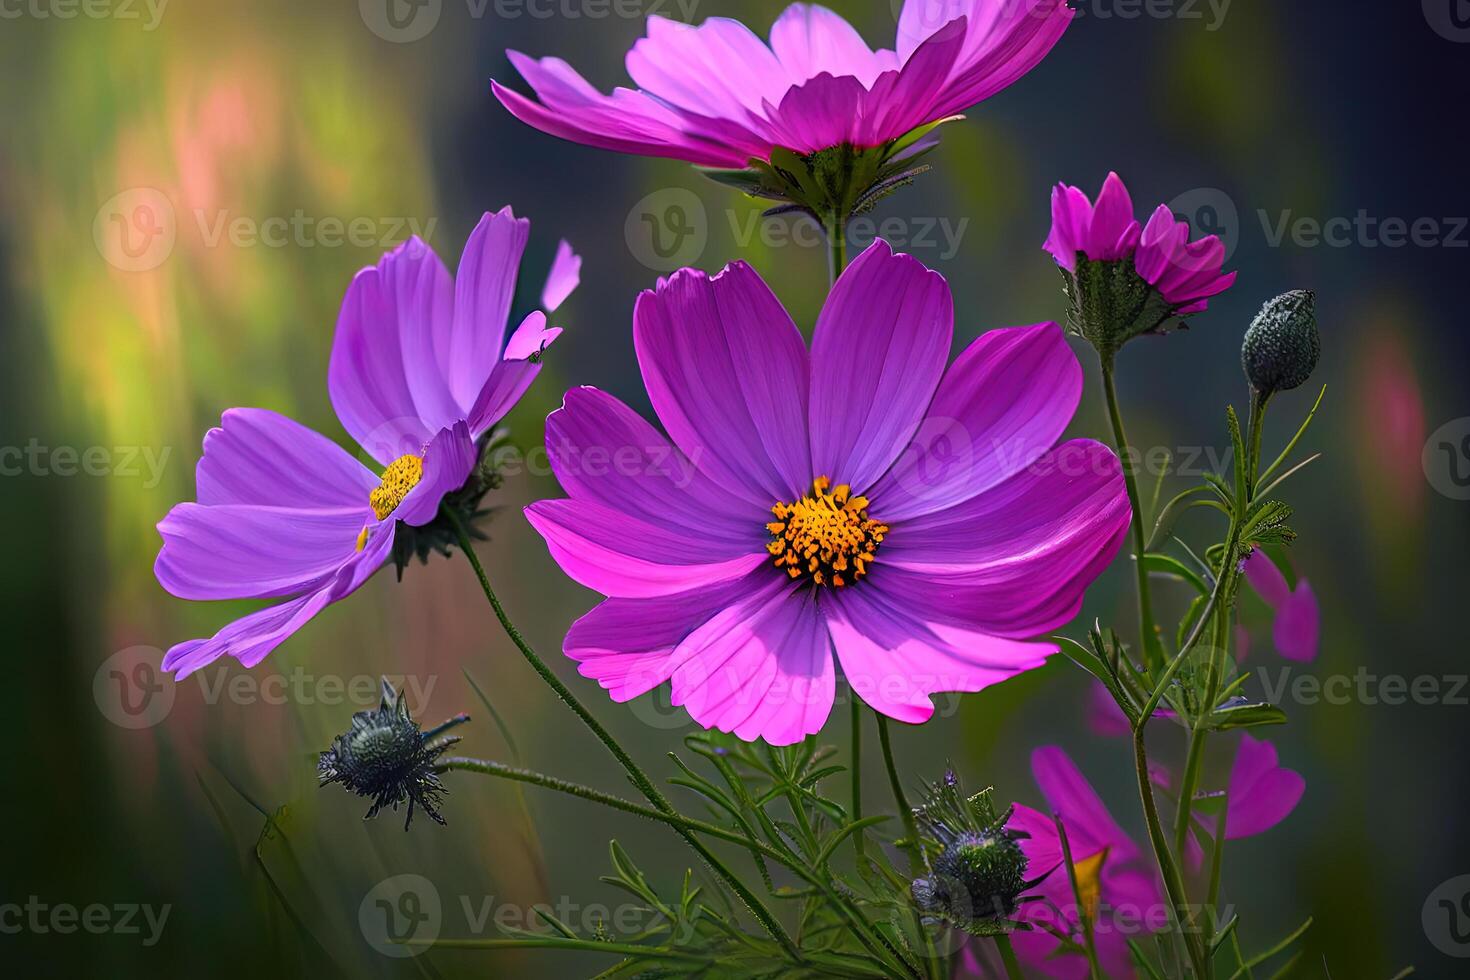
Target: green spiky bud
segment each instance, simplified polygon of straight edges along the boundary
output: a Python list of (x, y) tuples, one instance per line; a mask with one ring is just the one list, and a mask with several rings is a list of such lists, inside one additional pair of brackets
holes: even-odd
[(1294, 389), (1307, 381), (1316, 367), (1320, 354), (1320, 339), (1314, 309), (1314, 293), (1309, 290), (1293, 290), (1268, 301), (1257, 315), (1246, 332), (1242, 348), (1242, 364), (1247, 378), (1256, 390), (1265, 394)]

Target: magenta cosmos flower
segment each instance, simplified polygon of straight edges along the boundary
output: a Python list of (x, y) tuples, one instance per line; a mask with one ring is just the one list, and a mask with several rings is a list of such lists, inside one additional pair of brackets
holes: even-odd
[(992, 331), (972, 343), (946, 371), (953, 331), (952, 299), (944, 278), (878, 240), (841, 275), (818, 320), (810, 351), (779, 301), (750, 266), (737, 262), (713, 278), (686, 268), (639, 297), (634, 314), (635, 345), (650, 399), (669, 439), (612, 396), (590, 388), (573, 389), (547, 423), (548, 457), (568, 498), (534, 503), (526, 513), (565, 573), (609, 598), (570, 628), (564, 651), (620, 702), (672, 681), (672, 700), (704, 726), (786, 745), (820, 730), (834, 701), (833, 648), (851, 687), (876, 710), (901, 721), (920, 722), (931, 716), (933, 691), (975, 691), (1042, 663), (1056, 646), (1024, 642), (1072, 619), (1086, 587), (1114, 557), (1130, 520), (1118, 462), (1109, 449), (1088, 439), (1056, 444), (1079, 404), (1081, 368), (1055, 324)]
[(1033, 928), (1011, 934), (1017, 955), (1029, 968), (1047, 976), (1079, 980), (1089, 975), (1077, 894), (1092, 923), (1099, 962), (1106, 977), (1130, 977), (1134, 975), (1128, 941), (1168, 927), (1167, 908), (1158, 882), (1142, 850), (1118, 824), (1072, 760), (1058, 747), (1041, 747), (1032, 756), (1032, 773), (1050, 810), (1062, 819), (1077, 878), (1076, 894), (1064, 863), (1060, 838), (1052, 816), (1018, 804), (1008, 825), (1031, 836), (1019, 842), (1028, 859), (1028, 876), (1047, 875), (1030, 893), (1039, 899), (1021, 904), (1017, 917)]
[(1066, 275), (1074, 328), (1106, 356), (1133, 337), (1146, 333), (1162, 333), (1182, 326), (1182, 319), (1208, 309), (1208, 299), (1226, 290), (1235, 280), (1236, 272), (1223, 273), (1224, 246), (1215, 234), (1190, 242), (1188, 223), (1177, 220), (1167, 205), (1159, 204), (1144, 227), (1135, 218), (1130, 194), (1116, 173), (1108, 174), (1095, 204), (1079, 188), (1059, 183), (1052, 193), (1052, 227), (1044, 246)]
[(493, 82), (494, 95), (519, 119), (549, 134), (588, 145), (635, 154), (670, 157), (712, 167), (744, 167), (752, 159), (768, 161), (775, 147), (807, 154), (836, 146), (879, 147), (923, 125), (948, 118), (1009, 86), (1037, 64), (1058, 40), (1073, 15), (1063, 0), (905, 0), (899, 19), (895, 49), (873, 51), (846, 20), (824, 7), (799, 3), (786, 9), (771, 30), (769, 45), (739, 21), (712, 17), (698, 27), (650, 16), (647, 35), (627, 54), (626, 67), (637, 87), (601, 94), (562, 59), (537, 60), (511, 50), (507, 55), (541, 101), (534, 101)]
[[(529, 223), (505, 209), (483, 218), (467, 242), (456, 279), (424, 243), (414, 237), (356, 276), (344, 298), (330, 361), (328, 385), (339, 421), (383, 471), (375, 473), (334, 442), (272, 410), (232, 408), (207, 435), (196, 473), (197, 503), (180, 503), (157, 525), (164, 541), (154, 568), (160, 584), (177, 597), (196, 600), (257, 598), (283, 600), (230, 623), (213, 636), (173, 646), (163, 667), (184, 676), (227, 654), (252, 667), (326, 606), (354, 591), (388, 559), (399, 523), (420, 527), (434, 520), (445, 495), (464, 486), (479, 458), (476, 440), (509, 411), (539, 372), (539, 354), (561, 331), (547, 326), (545, 312), (531, 313), (505, 344), (504, 337)], [(563, 242), (542, 297), (552, 310), (575, 288), (580, 261)]]
[(1272, 633), (1276, 649), (1282, 656), (1295, 661), (1308, 662), (1314, 660), (1318, 651), (1320, 632), (1320, 611), (1314, 591), (1306, 578), (1299, 578), (1295, 588), (1291, 587), (1273, 560), (1258, 549), (1244, 563), (1245, 578), (1274, 614)]

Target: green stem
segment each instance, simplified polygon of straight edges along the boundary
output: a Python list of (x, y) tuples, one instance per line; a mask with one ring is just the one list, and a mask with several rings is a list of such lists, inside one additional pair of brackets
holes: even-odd
[[(852, 820), (857, 821), (862, 819), (862, 778), (861, 769), (862, 747), (862, 706), (855, 693), (850, 693), (851, 755), (851, 798), (850, 807)], [(859, 830), (853, 834), (855, 852), (860, 868), (865, 858), (865, 835), (863, 830)]]
[(1078, 912), (1078, 918), (1083, 927), (1084, 947), (1089, 966), (1089, 980), (1104, 980), (1097, 955), (1092, 911), (1086, 905), (1083, 898), (1070, 845), (1070, 841), (1060, 814), (1054, 814), (1053, 817), (1056, 828), (1064, 862)]
[(915, 816), (906, 799), (893, 755), (886, 716), (875, 711), (881, 749), (894, 798), (903, 823), (912, 873), (917, 876), (924, 873), (925, 865)]
[(1206, 977), (1207, 960), (1197, 935), (1190, 931), (1191, 916), (1187, 904), (1187, 896), (1181, 874), (1170, 852), (1157, 809), (1148, 768), (1142, 719), (1134, 731), (1135, 774), (1139, 785), (1148, 832), (1175, 917), (1180, 927), (1189, 957), (1197, 977)]
[(829, 284), (834, 284), (846, 266), (847, 243), (846, 238), (846, 220), (835, 212), (828, 215), (824, 223), (829, 249)]
[(1024, 980), (1024, 974), (1017, 959), (1013, 946), (1008, 935), (1002, 933), (993, 937), (1005, 968), (1008, 980)]
[[(461, 548), (474, 569), (486, 597), (506, 633), (534, 670), (602, 743), (623, 767), (635, 785), (658, 811), (671, 815), (675, 813), (673, 807), (637, 764), (546, 665), (526, 641), (508, 616), (495, 593), (477, 556), (466, 528), (460, 518), (446, 507), (442, 510), (455, 527)], [(799, 950), (775, 917), (738, 877), (684, 827), (675, 825), (674, 829), (720, 878), (726, 882), (793, 962), (802, 963), (803, 959)]]
[(1146, 532), (1135, 472), (1135, 461), (1125, 432), (1114, 379), (1114, 362), (1110, 356), (1102, 360), (1102, 379), (1115, 445), (1119, 455), (1132, 516), (1131, 525), (1135, 554), (1135, 572), (1137, 583), (1140, 630), (1146, 665), (1152, 670), (1163, 666), (1164, 656), (1154, 620), (1148, 574), (1145, 562), (1146, 548)]

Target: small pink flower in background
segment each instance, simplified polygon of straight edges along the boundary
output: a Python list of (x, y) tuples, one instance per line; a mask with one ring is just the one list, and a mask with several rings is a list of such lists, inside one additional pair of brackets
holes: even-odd
[(547, 423), (547, 453), (568, 499), (533, 503), (526, 514), (568, 576), (609, 598), (572, 626), (563, 650), (620, 702), (672, 681), (672, 701), (703, 726), (788, 745), (820, 730), (834, 703), (836, 657), (856, 694), (890, 718), (917, 723), (931, 717), (935, 691), (977, 691), (1042, 663), (1057, 647), (1028, 641), (1074, 618), (1086, 588), (1115, 555), (1130, 520), (1118, 460), (1107, 447), (1087, 439), (1056, 444), (1078, 406), (1083, 375), (1076, 358), (1053, 323), (992, 331), (977, 339), (946, 369), (953, 333), (952, 300), (944, 278), (878, 240), (843, 272), (819, 317), (810, 349), (774, 294), (748, 265), (736, 262), (714, 277), (685, 268), (638, 298), (633, 338), (649, 396), (668, 439), (611, 395), (589, 388), (573, 389)]
[[(156, 579), (174, 596), (195, 600), (284, 599), (229, 624), (212, 637), (178, 644), (167, 653), (162, 667), (183, 677), (227, 653), (252, 668), (322, 609), (356, 590), (389, 558), (399, 522), (417, 527), (435, 520), (444, 496), (465, 484), (480, 456), (476, 441), (512, 408), (540, 370), (539, 353), (560, 334), (538, 310), (503, 343), (529, 223), (506, 210), (484, 217), (466, 244), (456, 279), (422, 241), (413, 238), (355, 277), (344, 299), (331, 357), (327, 387), (342, 425), (384, 470), (379, 477), (336, 443), (272, 410), (231, 408), (207, 435), (196, 473), (197, 502), (177, 504), (158, 526), (164, 542), (155, 564)], [(563, 246), (544, 294), (552, 308), (575, 287), (579, 260)]]
[(494, 95), (519, 119), (549, 134), (591, 146), (643, 155), (670, 157), (712, 167), (744, 167), (751, 159), (768, 160), (776, 147), (807, 154), (839, 145), (876, 148), (923, 125), (950, 117), (1001, 91), (1032, 69), (1056, 43), (1074, 14), (1062, 0), (905, 0), (898, 24), (895, 50), (872, 50), (846, 20), (820, 5), (796, 4), (786, 9), (772, 28), (769, 46), (740, 21), (713, 17), (696, 27), (655, 16), (648, 18), (648, 34), (627, 54), (626, 67), (638, 89), (618, 88), (609, 96), (599, 92), (562, 59), (534, 59), (514, 51), (507, 53), (540, 102), (493, 82)]
[(1244, 569), (1247, 580), (1253, 589), (1275, 613), (1272, 634), (1277, 651), (1284, 657), (1301, 662), (1313, 661), (1317, 655), (1320, 635), (1320, 610), (1310, 582), (1300, 577), (1294, 590), (1288, 585), (1283, 574), (1269, 556), (1258, 550), (1245, 559)]
[[(1089, 726), (1094, 733), (1107, 737), (1131, 736), (1132, 730), (1126, 716), (1106, 687), (1100, 681), (1096, 681), (1089, 689), (1087, 715)], [(1178, 715), (1171, 709), (1160, 705), (1154, 712), (1154, 718), (1176, 719)]]
[(1130, 259), (1140, 278), (1157, 290), (1172, 308), (1173, 316), (1185, 316), (1206, 310), (1209, 298), (1232, 286), (1237, 273), (1223, 273), (1225, 247), (1215, 234), (1191, 242), (1189, 224), (1176, 219), (1166, 204), (1157, 206), (1145, 227), (1135, 219), (1132, 199), (1118, 175), (1110, 172), (1094, 204), (1080, 188), (1059, 183), (1052, 193), (1052, 227), (1044, 246), (1062, 269), (1076, 273), (1079, 253), (1094, 262), (1114, 262)]
[(1265, 832), (1284, 820), (1295, 808), (1304, 794), (1305, 781), (1301, 774), (1280, 766), (1277, 750), (1271, 742), (1257, 739), (1244, 732), (1229, 778), (1225, 837), (1229, 840), (1241, 839)]
[[(1008, 827), (1031, 834), (1020, 843), (1028, 858), (1030, 878), (1051, 872), (1030, 892), (1042, 900), (1022, 903), (1016, 918), (1031, 924), (1033, 929), (1011, 934), (1019, 960), (1040, 975), (1070, 979), (1088, 977), (1088, 963), (1084, 954), (1065, 948), (1052, 929), (1074, 938), (1080, 947), (1083, 940), (1082, 910), (1093, 919), (1098, 959), (1107, 977), (1134, 976), (1128, 938), (1143, 939), (1146, 924), (1164, 908), (1164, 896), (1151, 868), (1150, 858), (1117, 823), (1070, 757), (1059, 747), (1041, 747), (1032, 754), (1032, 772), (1051, 812), (1061, 817), (1079, 883), (1075, 894), (1064, 862), (1060, 839), (1053, 817), (1018, 803)], [(1078, 908), (1077, 893), (1081, 894), (1083, 909)]]

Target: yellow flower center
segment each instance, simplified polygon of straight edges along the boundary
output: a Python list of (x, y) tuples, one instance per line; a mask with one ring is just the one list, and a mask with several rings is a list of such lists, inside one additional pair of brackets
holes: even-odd
[(773, 539), (767, 546), (777, 567), (783, 568), (793, 580), (807, 575), (817, 586), (830, 585), (838, 588), (854, 583), (866, 574), (889, 527), (867, 515), (868, 498), (852, 495), (850, 486), (844, 483), (832, 489), (830, 478), (823, 476), (814, 480), (812, 492), (793, 503), (778, 502), (771, 510), (776, 520), (765, 524)]
[(378, 520), (386, 519), (402, 502), (409, 493), (421, 480), (423, 473), (423, 457), (414, 455), (403, 455), (394, 460), (383, 472), (380, 485), (370, 493), (370, 504)]

